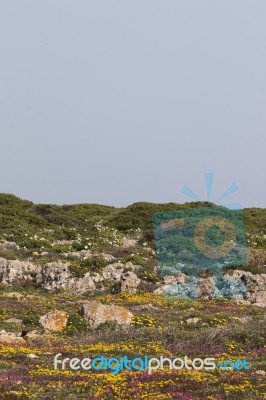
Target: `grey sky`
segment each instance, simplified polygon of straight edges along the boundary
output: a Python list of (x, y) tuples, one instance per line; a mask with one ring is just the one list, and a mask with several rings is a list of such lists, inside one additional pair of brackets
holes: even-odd
[(0, 97), (1, 177), (0, 192), (8, 192), (36, 202), (49, 203), (73, 203), (86, 202), (124, 206), (137, 201), (182, 202), (190, 200), (179, 192), (185, 183), (205, 198), (203, 172), (215, 172), (215, 193), (217, 197), (235, 180), (241, 189), (230, 200), (239, 202), (244, 206), (266, 207), (266, 186), (264, 177), (266, 164), (266, 2), (257, 0), (190, 1), (186, 0), (70, 0), (1, 0), (0, 5)]

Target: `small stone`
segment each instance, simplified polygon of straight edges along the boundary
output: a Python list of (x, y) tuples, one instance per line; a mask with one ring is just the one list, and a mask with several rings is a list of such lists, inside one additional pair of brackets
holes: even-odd
[(197, 317), (193, 317), (195, 318), (190, 318), (186, 320), (186, 323), (189, 324), (197, 324), (199, 322), (199, 318)]
[(29, 359), (33, 359), (40, 358), (38, 356), (32, 353), (28, 354), (26, 357)]
[(257, 370), (255, 373), (258, 375), (265, 376), (266, 375), (266, 371), (262, 370)]

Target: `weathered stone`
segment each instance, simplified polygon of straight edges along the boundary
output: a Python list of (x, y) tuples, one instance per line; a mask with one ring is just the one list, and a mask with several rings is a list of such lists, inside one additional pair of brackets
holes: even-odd
[(213, 277), (210, 277), (206, 278), (199, 278), (198, 282), (199, 290), (199, 298), (204, 299), (210, 299), (214, 297), (214, 281)]
[(103, 304), (99, 302), (95, 301), (87, 301), (82, 304), (80, 311), (80, 314), (85, 317), (83, 318), (93, 326), (91, 327), (98, 327), (101, 323), (110, 322), (115, 322), (120, 325), (129, 325), (133, 316), (133, 315), (130, 311), (123, 307), (117, 306), (112, 304), (110, 305)]
[(256, 370), (255, 372), (257, 375), (264, 376), (266, 375), (266, 371), (264, 370)]
[(252, 293), (256, 291), (257, 290), (266, 290), (266, 274), (252, 274), (251, 272), (247, 271), (238, 270), (234, 270), (230, 275), (226, 274), (223, 279), (228, 279), (239, 280), (243, 282), (247, 288), (248, 292)]
[(104, 279), (109, 280), (120, 281), (122, 275), (125, 267), (123, 263), (113, 263), (115, 264), (110, 264), (105, 267), (102, 272), (102, 275)]
[(32, 353), (29, 354), (28, 353), (26, 357), (29, 359), (36, 359), (40, 358), (36, 355)]
[(169, 275), (165, 275), (163, 278), (164, 283), (167, 285), (172, 284), (170, 285), (177, 284), (177, 281), (175, 276)]
[(9, 284), (24, 281), (35, 281), (37, 275), (41, 270), (40, 266), (31, 263), (26, 261), (12, 260), (7, 260), (3, 258), (0, 258), (0, 281), (4, 284)]
[(186, 320), (186, 323), (189, 324), (197, 324), (199, 322), (199, 318), (197, 317), (193, 317), (195, 318), (190, 318)]
[(134, 272), (128, 271), (124, 273), (123, 273), (121, 277), (121, 291), (123, 292), (127, 292), (133, 294), (135, 294), (137, 290), (137, 288), (141, 281)]
[(69, 270), (69, 264), (60, 262), (52, 262), (44, 266), (38, 275), (36, 279), (37, 284), (41, 284), (44, 288), (50, 291), (61, 288), (66, 289), (68, 285), (68, 282), (72, 275)]
[(21, 336), (21, 333), (7, 332), (5, 330), (1, 330), (0, 333), (0, 341), (9, 344), (19, 342), (24, 342), (24, 340)]
[(52, 331), (59, 331), (63, 330), (66, 326), (68, 321), (67, 313), (64, 311), (56, 310), (48, 312), (46, 315), (40, 317), (39, 321), (42, 326), (45, 330)]
[(255, 300), (254, 302), (255, 304), (260, 306), (262, 307), (266, 307), (266, 290), (260, 290), (262, 291), (257, 291), (255, 296)]

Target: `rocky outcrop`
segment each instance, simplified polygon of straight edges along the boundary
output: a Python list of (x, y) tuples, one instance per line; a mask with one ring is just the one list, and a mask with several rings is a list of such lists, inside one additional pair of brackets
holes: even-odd
[(102, 274), (103, 278), (107, 280), (120, 281), (122, 276), (125, 269), (125, 264), (121, 263), (117, 262), (119, 263), (114, 263), (106, 266), (103, 270)]
[(11, 260), (7, 260), (3, 258), (0, 258), (0, 282), (4, 284), (11, 284), (16, 282), (27, 281), (36, 281), (36, 275), (41, 272), (41, 267), (37, 265), (27, 261)]
[(123, 307), (117, 306), (112, 304), (110, 305), (103, 304), (99, 302), (95, 301), (88, 301), (83, 303), (79, 312), (84, 318), (94, 328), (105, 322), (114, 322), (120, 325), (125, 326), (130, 325), (133, 315), (130, 311)]
[(70, 262), (52, 262), (42, 266), (25, 261), (13, 260), (9, 261), (0, 257), (0, 282), (4, 284), (9, 284), (30, 281), (50, 291), (54, 291), (60, 289), (74, 291), (79, 294), (95, 290), (97, 285), (101, 282), (110, 281), (119, 282), (121, 286), (121, 291), (132, 293), (136, 293), (140, 280), (134, 272), (142, 268), (141, 266), (135, 265), (130, 262), (124, 264), (119, 262), (107, 265), (101, 273), (91, 272), (87, 272), (82, 278), (74, 277), (70, 270)]
[(125, 292), (133, 294), (135, 294), (139, 285), (141, 281), (135, 273), (131, 271), (126, 271), (128, 272), (123, 273), (121, 277), (121, 292)]
[(132, 294), (136, 293), (138, 287), (141, 281), (138, 277), (134, 271), (137, 271), (143, 267), (136, 265), (134, 265), (130, 262), (129, 262), (125, 264), (121, 263), (115, 263), (108, 265), (104, 268), (102, 273), (103, 279), (110, 280), (116, 282), (120, 282), (120, 287), (122, 292), (127, 292)]
[(59, 332), (63, 330), (66, 326), (68, 321), (67, 313), (64, 311), (56, 310), (48, 312), (46, 315), (40, 317), (39, 321), (41, 325), (45, 330), (46, 331), (50, 331)]
[(180, 284), (185, 284), (187, 281), (187, 275), (183, 273), (181, 273), (175, 276), (171, 275), (164, 275), (163, 278), (163, 283), (159, 283), (158, 287), (154, 290), (154, 293), (160, 295), (166, 292), (176, 286)]
[[(75, 277), (70, 270), (70, 262), (56, 262), (48, 263), (44, 266), (39, 265), (28, 261), (8, 260), (4, 258), (0, 258), (0, 283), (8, 285), (24, 282), (32, 282), (50, 291), (55, 291), (59, 289), (72, 291), (78, 294), (82, 294), (90, 291), (101, 290), (109, 283), (117, 284), (119, 291), (135, 294), (141, 282), (138, 276), (138, 271), (144, 268), (139, 265), (135, 265), (130, 262), (124, 263), (118, 262), (112, 263), (104, 267), (101, 272), (88, 272), (82, 277)], [(262, 307), (266, 306), (266, 274), (253, 274), (250, 272), (240, 270), (236, 270), (226, 274), (218, 281), (216, 276), (205, 278), (199, 278), (181, 273), (178, 275), (165, 275), (160, 282), (157, 283), (157, 287), (154, 291), (155, 294), (166, 294), (179, 296), (183, 298), (195, 299), (199, 298), (204, 299), (210, 299), (220, 297), (225, 297), (252, 304), (255, 304)], [(113, 256), (105, 255), (109, 260), (110, 256), (113, 262)]]
[(236, 270), (229, 274), (225, 274), (222, 281), (218, 281), (216, 277), (200, 278), (185, 276), (182, 273), (179, 277), (168, 275), (163, 278), (164, 282), (159, 284), (157, 288), (154, 292), (156, 294), (164, 294), (179, 296), (185, 298), (195, 299), (199, 298), (204, 299), (210, 299), (220, 297), (225, 297), (245, 302), (245, 304), (254, 304), (262, 307), (266, 307), (266, 274), (258, 274), (254, 275), (250, 272), (240, 270)]
[(254, 304), (255, 304), (261, 307), (265, 307), (266, 305), (266, 290), (258, 290), (254, 295), (253, 301), (254, 299)]
[(232, 274), (228, 275), (227, 273), (224, 277), (225, 280), (230, 283), (236, 285), (235, 281), (236, 282), (243, 285), (245, 290), (240, 293), (240, 297), (236, 291), (236, 294), (232, 293), (229, 297), (239, 299), (243, 299), (250, 302), (260, 306), (266, 306), (266, 274), (253, 274), (248, 271), (235, 270)]
[(44, 288), (51, 291), (57, 289), (61, 288), (66, 289), (69, 281), (72, 277), (72, 275), (69, 270), (69, 264), (60, 262), (52, 262), (54, 263), (49, 263), (44, 267), (40, 271), (36, 279), (36, 283), (40, 285)]
[(54, 291), (60, 289), (74, 291), (80, 294), (84, 293), (89, 290), (95, 290), (94, 278), (97, 280), (97, 274), (86, 273), (83, 278), (79, 278), (73, 277), (72, 273), (69, 270), (69, 263), (55, 262), (53, 263), (49, 263), (44, 267), (42, 269), (39, 275), (37, 276), (36, 283), (40, 285), (44, 288), (50, 291)]

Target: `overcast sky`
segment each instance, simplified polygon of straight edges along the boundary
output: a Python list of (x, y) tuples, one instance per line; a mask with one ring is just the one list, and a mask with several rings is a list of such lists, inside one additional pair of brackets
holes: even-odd
[(240, 190), (228, 200), (239, 202), (245, 207), (266, 207), (266, 23), (266, 2), (262, 0), (193, 0), (0, 0), (0, 130), (1, 146), (0, 167), (1, 171), (0, 192), (8, 192), (39, 203), (97, 203), (118, 206), (125, 206), (137, 201), (170, 202), (191, 201), (180, 190), (187, 184), (205, 200), (204, 172), (215, 173), (214, 198), (219, 197), (230, 184), (236, 181)]

